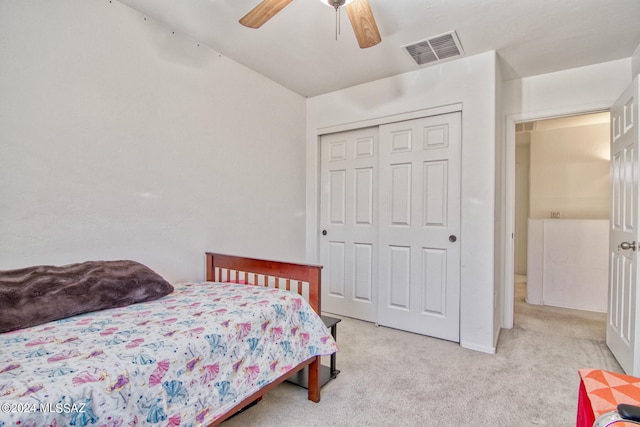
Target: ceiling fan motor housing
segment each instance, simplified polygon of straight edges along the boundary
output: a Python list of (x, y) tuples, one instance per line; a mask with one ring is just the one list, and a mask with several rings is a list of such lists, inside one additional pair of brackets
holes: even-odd
[(340, 7), (344, 6), (346, 4), (346, 0), (326, 0), (329, 5), (337, 9)]

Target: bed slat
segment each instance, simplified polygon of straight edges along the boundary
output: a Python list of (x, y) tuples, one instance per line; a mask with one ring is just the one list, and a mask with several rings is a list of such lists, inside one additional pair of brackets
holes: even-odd
[[(206, 252), (206, 281), (230, 281), (239, 282), (238, 272), (244, 272), (245, 282), (258, 285), (258, 276), (264, 276), (264, 286), (269, 286), (269, 278), (274, 277), (276, 287), (280, 287), (280, 279), (285, 279), (286, 290), (291, 290), (291, 281), (297, 281), (298, 285), (294, 291), (303, 296), (303, 282), (308, 283), (309, 287), (308, 302), (319, 315), (321, 311), (320, 288), (322, 266), (305, 264), (290, 263), (252, 258), (247, 258), (215, 253)], [(227, 276), (225, 280), (223, 270), (227, 270)], [(249, 280), (249, 275), (253, 275), (253, 281)]]

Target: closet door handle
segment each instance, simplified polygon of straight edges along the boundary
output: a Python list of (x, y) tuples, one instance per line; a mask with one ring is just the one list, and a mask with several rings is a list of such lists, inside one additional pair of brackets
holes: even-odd
[(457, 237), (454, 235), (450, 235), (449, 237), (449, 241), (452, 242), (452, 243), (457, 241)]
[(618, 247), (618, 248), (623, 250), (627, 250), (632, 249), (630, 250), (635, 251), (636, 249), (636, 242), (634, 241), (630, 243), (628, 242), (621, 242)]

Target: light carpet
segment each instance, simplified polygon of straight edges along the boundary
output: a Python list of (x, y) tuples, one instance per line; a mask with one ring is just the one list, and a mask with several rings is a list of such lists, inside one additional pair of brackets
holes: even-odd
[(550, 426), (574, 426), (575, 422), (579, 381), (577, 370), (588, 367), (623, 372), (605, 344), (605, 314), (525, 304), (526, 284), (516, 283), (514, 329), (502, 330), (496, 353), (492, 355), (465, 349), (454, 343), (387, 328), (348, 318), (338, 324), (337, 340), (340, 347), (336, 364), (342, 373), (322, 389), (321, 403), (315, 404), (307, 400), (306, 390), (288, 383), (282, 384), (266, 395), (260, 403), (224, 423), (224, 427), (245, 426)]

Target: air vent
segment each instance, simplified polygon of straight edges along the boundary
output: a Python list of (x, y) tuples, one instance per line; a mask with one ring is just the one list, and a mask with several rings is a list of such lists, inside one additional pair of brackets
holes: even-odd
[(523, 122), (521, 123), (516, 123), (516, 131), (517, 133), (530, 132), (535, 130), (535, 122)]
[(404, 46), (403, 47), (408, 52), (418, 65), (422, 65), (462, 56), (462, 48), (456, 33), (453, 31)]

